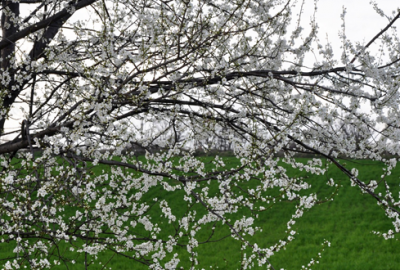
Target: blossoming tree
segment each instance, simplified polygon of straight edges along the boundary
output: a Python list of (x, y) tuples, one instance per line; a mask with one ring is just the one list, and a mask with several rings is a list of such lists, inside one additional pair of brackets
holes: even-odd
[[(2, 244), (12, 247), (12, 255), (0, 255), (2, 265), (8, 269), (26, 266), (33, 270), (58, 265), (69, 267), (78, 253), (84, 257), (84, 267), (94, 266), (98, 255), (110, 252), (155, 269), (176, 269), (183, 257), (190, 257), (191, 267), (197, 268), (197, 245), (218, 240), (213, 235), (215, 230), (223, 228), (228, 236), (242, 243), (242, 265), (249, 268), (256, 263), (273, 268), (268, 259), (293, 239), (291, 225), (303, 215), (304, 209), (312, 207), (319, 198), (308, 191), (308, 180), (290, 177), (280, 162), (316, 174), (324, 174), (325, 168), (319, 158), (306, 165), (296, 162), (294, 155), (298, 152), (314, 154), (336, 165), (361, 190), (372, 195), (386, 210), (388, 216), (394, 220), (394, 233), (400, 230), (398, 200), (391, 195), (389, 185), (386, 194), (374, 194), (377, 183), (360, 181), (356, 170), (346, 169), (336, 158), (340, 156), (381, 160), (387, 164), (387, 174), (396, 164), (396, 159), (385, 159), (383, 154), (399, 155), (399, 77), (400, 41), (391, 27), (400, 15), (388, 16), (388, 24), (366, 44), (351, 44), (343, 32), (343, 53), (341, 59), (335, 59), (331, 47), (318, 41), (316, 21), (312, 20), (308, 30), (301, 29), (303, 22), (292, 11), (302, 8), (288, 1), (268, 0), (195, 0), (113, 0), (3, 0), (1, 12), (0, 134), (1, 138), (0, 237)], [(293, 217), (287, 221), (287, 237), (270, 246), (259, 246), (256, 236), (262, 234), (254, 221), (274, 203), (284, 198), (297, 204)], [(235, 167), (225, 163), (224, 159), (214, 155), (207, 158), (196, 157), (196, 143), (211, 136), (227, 141), (238, 161)], [(373, 55), (369, 50), (370, 44), (381, 44), (381, 55)], [(355, 138), (340, 129), (344, 124), (359, 135)], [(178, 209), (171, 207), (171, 199), (180, 201)], [(317, 60), (311, 64), (307, 57), (313, 53)], [(283, 152), (279, 162), (275, 155)]]

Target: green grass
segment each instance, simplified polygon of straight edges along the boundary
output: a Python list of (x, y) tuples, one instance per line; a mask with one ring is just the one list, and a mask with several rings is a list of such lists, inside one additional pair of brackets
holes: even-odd
[[(331, 247), (325, 249), (319, 262), (311, 269), (398, 269), (400, 258), (398, 254), (400, 250), (400, 243), (396, 240), (386, 240), (371, 233), (373, 231), (380, 231), (385, 232), (392, 227), (391, 222), (385, 215), (383, 210), (370, 195), (363, 194), (355, 187), (351, 187), (347, 179), (342, 176), (341, 188), (333, 201), (315, 206), (296, 224), (297, 234), (295, 240), (282, 252), (271, 258), (271, 261), (276, 268), (299, 269), (301, 265), (307, 265), (311, 257), (317, 259), (317, 255), (321, 250), (321, 244), (325, 239), (331, 242)], [(379, 180), (382, 173), (381, 164), (377, 162), (365, 161), (357, 161), (357, 163), (347, 162), (347, 167), (355, 167), (359, 169), (361, 179), (374, 179)], [(324, 176), (320, 177), (320, 181), (315, 179), (314, 189), (322, 194), (324, 187), (323, 182), (332, 177), (340, 180), (340, 172), (336, 169), (332, 169)], [(399, 181), (399, 168), (387, 180), (398, 185)]]
[[(305, 212), (303, 217), (291, 228), (296, 231), (295, 239), (283, 249), (269, 259), (275, 269), (299, 269), (313, 258), (319, 261), (311, 269), (397, 269), (400, 264), (400, 243), (396, 240), (386, 240), (371, 233), (373, 231), (385, 232), (392, 228), (390, 220), (385, 216), (384, 211), (370, 195), (362, 194), (357, 187), (351, 187), (348, 178), (335, 167), (331, 166), (325, 175), (310, 175), (304, 171), (299, 171), (286, 166), (288, 175), (295, 177), (308, 177), (307, 182), (312, 184), (311, 191), (318, 194), (319, 199), (323, 199), (331, 193), (336, 188), (325, 185), (329, 178), (334, 178), (340, 187), (338, 192), (333, 201), (322, 203)], [(229, 237), (221, 241), (200, 245), (196, 250), (199, 254), (199, 264), (195, 269), (241, 269), (241, 244)], [(260, 247), (269, 247), (277, 241), (286, 238), (286, 223), (294, 212), (296, 202), (283, 201), (259, 215), (256, 225), (262, 227), (263, 231), (256, 234), (252, 240), (257, 242)], [(382, 173), (382, 163), (366, 161), (345, 161), (347, 168), (357, 167), (360, 173), (359, 178), (367, 180), (379, 180)], [(99, 255), (96, 261), (101, 261), (103, 265), (109, 261), (107, 268), (120, 269), (147, 269), (146, 266), (109, 252), (105, 252)], [(183, 191), (179, 190), (175, 192), (163, 193), (163, 197), (169, 204), (177, 218), (185, 213), (186, 209), (182, 202)], [(180, 258), (183, 269), (189, 269), (191, 264), (187, 252), (181, 247), (173, 251), (181, 254)], [(386, 180), (396, 188), (399, 186), (400, 169), (396, 168)], [(153, 187), (142, 200), (150, 201), (160, 196), (161, 187)], [(75, 254), (76, 265), (68, 264), (69, 269), (82, 269), (84, 254)], [(199, 240), (207, 239), (211, 231), (211, 225), (198, 232)], [(212, 239), (218, 239), (230, 233), (225, 227), (216, 231)], [(238, 163), (238, 159), (225, 156), (224, 160), (228, 167), (235, 167)], [(161, 223), (160, 212), (156, 208), (152, 213), (152, 222)], [(8, 254), (12, 249), (8, 244), (0, 244), (0, 254)], [(168, 224), (160, 224), (167, 235), (173, 231), (173, 227)], [(96, 174), (108, 168), (99, 166), (92, 171)], [(199, 205), (194, 206), (200, 216), (205, 211)], [(325, 239), (331, 242), (331, 247), (321, 246)], [(97, 262), (92, 269), (103, 269)], [(322, 258), (318, 259), (317, 254), (321, 252), (324, 247)], [(65, 245), (63, 249), (68, 252), (69, 246)], [(307, 162), (307, 159), (298, 159), (298, 161)], [(211, 186), (210, 192), (218, 186)], [(398, 193), (398, 189), (393, 193), (395, 197)], [(61, 266), (53, 269), (66, 269)], [(255, 269), (267, 269), (263, 266)], [(238, 216), (244, 215), (241, 211)]]
[[(312, 257), (320, 262), (316, 264), (311, 269), (397, 269), (400, 264), (400, 243), (396, 240), (386, 240), (372, 233), (372, 231), (386, 232), (392, 228), (391, 222), (385, 215), (383, 210), (370, 195), (361, 193), (357, 187), (351, 187), (349, 180), (337, 169), (332, 166), (324, 176), (311, 176), (308, 180), (312, 185), (312, 190), (318, 194), (320, 198), (324, 198), (330, 189), (326, 184), (329, 178), (342, 179), (338, 183), (342, 186), (333, 201), (322, 203), (305, 212), (303, 218), (299, 219), (293, 227), (297, 232), (294, 241), (287, 246), (286, 250), (282, 250), (277, 253), (270, 260), (275, 269), (301, 269), (302, 265), (307, 265)], [(263, 232), (256, 235), (259, 246), (268, 247), (275, 241), (285, 238), (286, 222), (293, 213), (294, 207), (293, 203), (282, 202), (268, 211), (262, 216), (257, 224), (263, 227)], [(240, 245), (231, 241), (226, 241), (214, 245), (213, 249), (216, 253), (210, 252), (206, 248), (199, 248), (201, 267), (207, 268), (206, 265), (214, 265), (224, 269), (240, 269)], [(372, 179), (379, 180), (382, 173), (382, 164), (377, 162), (365, 161), (350, 162), (346, 161), (348, 168), (356, 167), (360, 172), (360, 179)], [(387, 181), (398, 187), (400, 170), (396, 169)], [(306, 177), (308, 173), (291, 170), (288, 174)], [(325, 247), (321, 245), (325, 239), (331, 242), (331, 247)], [(318, 259), (317, 254), (321, 252), (324, 247), (322, 258)], [(265, 269), (265, 266), (258, 268), (254, 269)], [(222, 259), (227, 258), (228, 262)]]
[[(313, 184), (312, 189), (323, 199), (331, 190), (326, 184), (329, 178), (340, 179), (338, 183), (342, 186), (333, 201), (322, 203), (307, 211), (304, 215), (292, 228), (297, 231), (294, 241), (287, 246), (286, 250), (282, 250), (275, 254), (270, 260), (275, 269), (301, 269), (302, 265), (307, 265), (312, 257), (319, 261), (311, 269), (397, 269), (400, 264), (400, 243), (396, 240), (386, 240), (372, 233), (372, 231), (380, 231), (384, 232), (392, 228), (391, 222), (385, 215), (383, 210), (370, 195), (362, 194), (357, 187), (351, 187), (349, 180), (337, 169), (332, 166), (324, 176), (312, 176), (307, 180)], [(197, 250), (199, 254), (199, 268), (212, 269), (240, 269), (241, 247), (237, 241), (230, 239), (226, 239), (220, 242), (211, 243), (200, 246)], [(294, 203), (282, 202), (268, 211), (259, 220), (257, 224), (263, 228), (263, 232), (255, 235), (260, 247), (268, 247), (276, 241), (285, 237), (286, 223), (293, 213)], [(348, 168), (356, 167), (360, 170), (360, 179), (379, 179), (382, 172), (382, 163), (367, 161), (346, 162)], [(387, 181), (394, 183), (399, 182), (400, 170), (396, 169)], [(130, 269), (133, 264), (121, 261), (114, 265), (116, 269)], [(294, 170), (289, 175), (297, 174), (298, 177), (306, 177), (307, 173)], [(184, 270), (189, 268), (188, 260), (182, 258)], [(331, 247), (322, 247), (324, 240), (331, 242)], [(318, 259), (316, 255), (322, 251), (322, 258)], [(264, 265), (254, 269), (265, 269)], [(139, 267), (135, 265), (135, 269), (147, 269)], [(172, 208), (180, 206), (171, 204)], [(301, 161), (306, 162), (306, 158)], [(113, 262), (110, 266), (114, 266)]]

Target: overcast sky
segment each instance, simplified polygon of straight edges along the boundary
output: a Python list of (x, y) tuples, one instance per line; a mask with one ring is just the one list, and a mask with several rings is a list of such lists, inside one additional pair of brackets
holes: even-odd
[[(320, 0), (318, 3), (317, 20), (319, 27), (319, 33), (321, 41), (325, 41), (326, 34), (327, 35), (335, 50), (340, 47), (340, 42), (338, 35), (342, 22), (340, 18), (344, 5), (346, 8), (346, 36), (353, 41), (359, 41), (365, 44), (369, 42), (376, 34), (388, 24), (388, 19), (380, 16), (377, 14), (370, 3), (370, 0)], [(392, 15), (392, 11), (397, 11), (400, 6), (400, 1), (396, 0), (378, 0), (378, 7), (384, 11), (388, 15)], [(313, 1), (306, 0), (307, 4), (306, 8), (307, 8), (305, 15), (309, 17), (312, 10)], [(400, 21), (398, 21), (394, 24), (400, 29)]]
[[(382, 29), (388, 24), (388, 19), (380, 16), (375, 12), (369, 0), (319, 0), (318, 5), (317, 18), (317, 22), (319, 26), (319, 36), (322, 43), (325, 43), (327, 37), (334, 50), (334, 54), (338, 57), (341, 53), (340, 47), (341, 43), (338, 34), (341, 29), (342, 22), (340, 16), (345, 5), (347, 11), (346, 18), (346, 29), (347, 37), (353, 41), (358, 41), (365, 44), (370, 40)], [(387, 15), (391, 15), (393, 11), (397, 11), (400, 6), (400, 1), (396, 0), (378, 0), (378, 5)], [(305, 28), (309, 25), (309, 21), (314, 9), (314, 1), (310, 0), (305, 0), (304, 13), (302, 17), (302, 23)], [(8, 123), (7, 131), (14, 128), (18, 129), (21, 124), (17, 122), (19, 112), (14, 112), (15, 123)], [(400, 29), (400, 20), (394, 24)]]

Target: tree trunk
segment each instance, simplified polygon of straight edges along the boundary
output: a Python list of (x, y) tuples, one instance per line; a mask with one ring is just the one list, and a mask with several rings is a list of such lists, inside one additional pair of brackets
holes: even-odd
[[(4, 124), (10, 107), (12, 103), (11, 100), (14, 100), (16, 95), (17, 95), (17, 91), (12, 92), (12, 87), (15, 83), (15, 76), (13, 66), (13, 59), (15, 51), (15, 43), (11, 43), (5, 47), (0, 51), (1, 59), (0, 58), (1, 65), (1, 69), (2, 75), (4, 80), (0, 81), (0, 91), (1, 99), (3, 99), (3, 104), (0, 105), (2, 109), (0, 115), (0, 135), (4, 133)], [(5, 40), (9, 37), (14, 34), (18, 31), (17, 24), (14, 24), (13, 19), (19, 17), (19, 3), (13, 3), (12, 1), (2, 0), (2, 10), (3, 10), (1, 18), (2, 40)]]

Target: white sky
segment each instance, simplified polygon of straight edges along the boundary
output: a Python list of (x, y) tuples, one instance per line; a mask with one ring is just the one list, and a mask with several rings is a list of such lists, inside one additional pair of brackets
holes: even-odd
[[(321, 41), (326, 41), (326, 36), (327, 36), (333, 48), (337, 53), (335, 55), (340, 52), (340, 41), (338, 34), (341, 28), (342, 22), (340, 17), (345, 6), (347, 12), (345, 17), (346, 31), (347, 38), (353, 41), (358, 41), (364, 44), (368, 43), (374, 36), (388, 24), (388, 19), (377, 14), (370, 2), (370, 0), (319, 0), (316, 19), (319, 26), (319, 33)], [(387, 16), (393, 16), (391, 11), (396, 11), (400, 6), (400, 2), (396, 0), (377, 0), (378, 6)], [(306, 0), (307, 4), (307, 12), (312, 12), (313, 1)], [(400, 20), (393, 24), (400, 29)], [(304, 17), (307, 18), (306, 12)]]
[[(352, 41), (358, 41), (365, 45), (370, 40), (382, 29), (387, 25), (388, 19), (380, 16), (377, 14), (370, 3), (370, 0), (319, 0), (316, 18), (319, 28), (320, 41), (324, 44), (328, 39), (333, 49), (335, 56), (339, 57), (341, 53), (339, 34), (342, 23), (340, 16), (343, 10), (344, 5), (347, 11), (346, 16), (346, 36)], [(378, 7), (384, 11), (388, 16), (392, 15), (392, 11), (397, 11), (400, 7), (400, 1), (396, 0), (378, 0)], [(304, 13), (302, 16), (302, 22), (304, 29), (309, 25), (310, 17), (314, 10), (314, 0), (305, 0)], [(17, 121), (19, 113), (14, 111), (14, 116), (15, 122), (7, 124), (5, 132), (20, 128), (20, 121)], [(394, 24), (400, 29), (400, 20)]]

